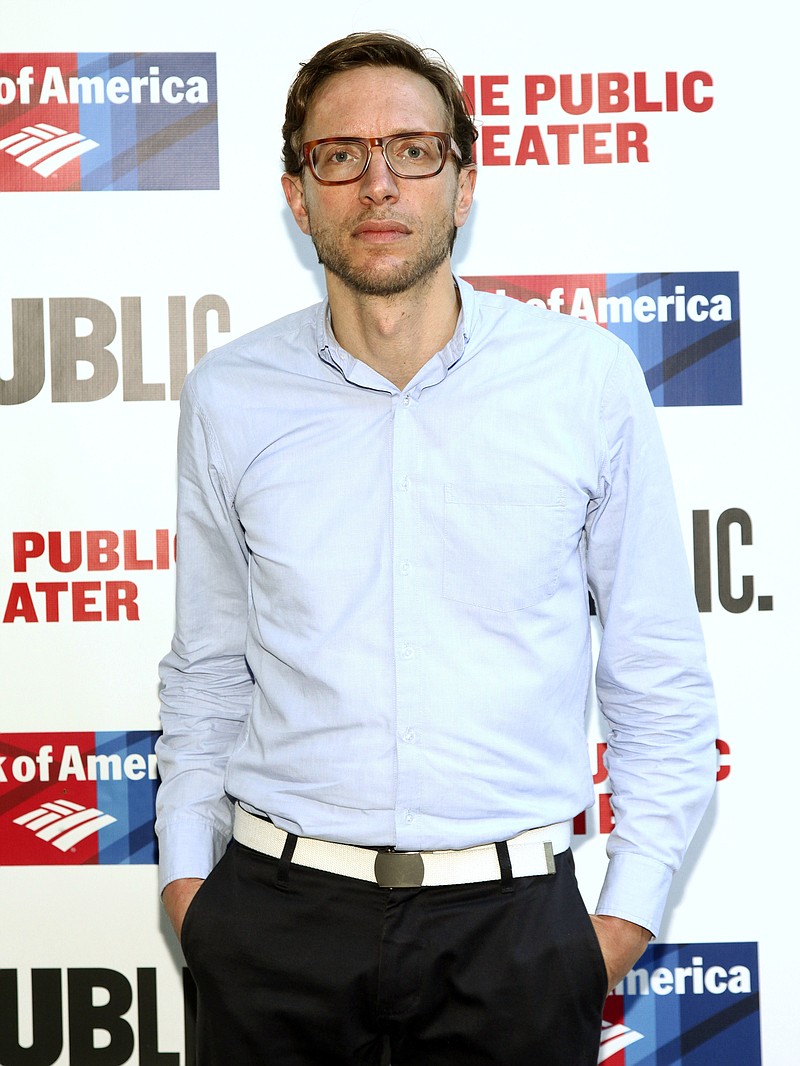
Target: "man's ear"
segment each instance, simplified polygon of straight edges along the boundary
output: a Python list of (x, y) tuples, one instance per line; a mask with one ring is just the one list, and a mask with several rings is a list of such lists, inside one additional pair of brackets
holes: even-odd
[(454, 223), (457, 228), (464, 225), (469, 215), (473, 200), (475, 184), (477, 179), (477, 168), (472, 165), (461, 169), (458, 174), (458, 186), (454, 209)]
[(305, 202), (305, 195), (301, 176), (283, 173), (281, 181), (287, 203), (299, 228), (306, 234), (310, 234), (308, 215)]

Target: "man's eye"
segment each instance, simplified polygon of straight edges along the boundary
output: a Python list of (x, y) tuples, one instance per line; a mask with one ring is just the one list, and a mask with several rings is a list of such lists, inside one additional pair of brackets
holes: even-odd
[(344, 144), (334, 144), (325, 147), (325, 153), (321, 158), (322, 164), (338, 166), (349, 164), (355, 161), (358, 157), (357, 150), (355, 146)]
[(423, 159), (430, 153), (427, 144), (416, 142), (406, 144), (402, 147), (401, 152), (407, 159), (415, 161)]
[(390, 153), (400, 166), (404, 164), (415, 168), (434, 166), (440, 161), (441, 149), (438, 141), (432, 138), (416, 138), (407, 140), (400, 140), (391, 144)]

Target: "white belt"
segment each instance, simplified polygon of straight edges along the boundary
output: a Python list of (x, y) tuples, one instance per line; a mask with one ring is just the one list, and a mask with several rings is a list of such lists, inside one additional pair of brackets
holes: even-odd
[[(384, 851), (305, 837), (297, 837), (291, 861), (299, 865), (359, 879), (390, 888), (453, 885), (499, 880), (502, 875), (497, 847), (492, 843), (463, 849), (418, 852)], [(562, 822), (524, 832), (506, 841), (513, 877), (551, 874), (555, 872), (554, 855), (568, 850), (571, 839), (571, 822)], [(233, 836), (240, 844), (278, 859), (283, 853), (288, 834), (269, 821), (252, 815), (236, 804)]]

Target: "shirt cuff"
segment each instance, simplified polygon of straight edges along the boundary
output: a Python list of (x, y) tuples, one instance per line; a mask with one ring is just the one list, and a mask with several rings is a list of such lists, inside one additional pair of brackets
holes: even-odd
[(672, 869), (655, 859), (629, 852), (617, 852), (611, 858), (595, 913), (619, 917), (635, 923), (649, 930), (654, 937), (658, 934), (673, 876)]
[(210, 823), (197, 819), (184, 819), (159, 828), (159, 895), (170, 882), (180, 878), (192, 877), (205, 878), (222, 857), (229, 843), (229, 838), (222, 835)]

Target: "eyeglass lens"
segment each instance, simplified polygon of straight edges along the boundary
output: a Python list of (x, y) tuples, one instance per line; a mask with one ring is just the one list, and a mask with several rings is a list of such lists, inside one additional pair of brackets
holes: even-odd
[[(440, 169), (446, 147), (440, 138), (432, 136), (400, 136), (389, 138), (384, 144), (383, 149), (387, 165), (397, 176), (422, 177), (434, 174)], [(368, 166), (370, 149), (366, 142), (353, 139), (344, 139), (316, 145), (310, 156), (311, 165), (318, 177), (325, 181), (346, 181), (362, 174)]]

